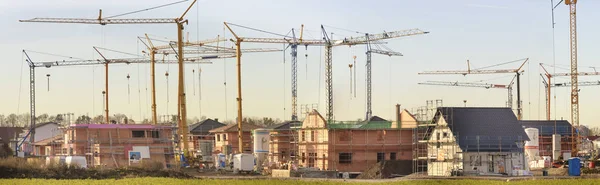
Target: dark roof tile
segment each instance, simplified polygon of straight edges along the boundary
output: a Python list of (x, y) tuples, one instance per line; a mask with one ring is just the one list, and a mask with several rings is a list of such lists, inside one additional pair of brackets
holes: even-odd
[(439, 119), (441, 114), (449, 125), (448, 126), (452, 131), (458, 142), (461, 149), (466, 152), (473, 151), (486, 151), (490, 152), (509, 151), (523, 151), (518, 147), (517, 142), (528, 140), (527, 136), (512, 110), (508, 108), (466, 107), (439, 107), (435, 120)]

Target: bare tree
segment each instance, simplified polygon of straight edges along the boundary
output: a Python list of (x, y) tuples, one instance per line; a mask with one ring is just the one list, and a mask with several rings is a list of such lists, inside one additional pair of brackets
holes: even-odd
[(102, 123), (106, 120), (105, 119), (103, 115), (99, 115), (95, 117), (92, 119), (93, 124), (94, 123)]

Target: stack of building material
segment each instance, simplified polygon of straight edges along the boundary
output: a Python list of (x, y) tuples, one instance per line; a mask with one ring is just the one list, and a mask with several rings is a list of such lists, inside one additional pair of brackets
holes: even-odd
[(399, 160), (397, 161), (382, 161), (377, 163), (373, 165), (362, 173), (356, 178), (360, 179), (382, 179), (408, 175), (412, 173), (412, 160)]

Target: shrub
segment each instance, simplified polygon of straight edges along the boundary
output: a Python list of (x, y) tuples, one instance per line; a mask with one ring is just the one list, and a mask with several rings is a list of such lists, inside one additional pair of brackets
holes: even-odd
[(0, 159), (0, 178), (33, 178), (56, 179), (118, 179), (126, 177), (163, 177), (186, 178), (190, 178), (193, 177), (179, 170), (164, 169), (161, 162), (148, 162), (138, 167), (109, 169), (94, 168), (94, 167), (85, 169), (77, 166), (70, 166), (62, 164), (52, 164), (46, 165), (41, 162), (41, 160), (28, 160), (21, 158), (8, 157), (10, 158)]

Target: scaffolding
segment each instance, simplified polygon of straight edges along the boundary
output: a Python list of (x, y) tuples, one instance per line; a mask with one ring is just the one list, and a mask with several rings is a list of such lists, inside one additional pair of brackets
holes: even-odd
[[(95, 166), (102, 167), (106, 166), (119, 167), (123, 165), (128, 165), (129, 157), (127, 151), (131, 151), (133, 146), (148, 146), (148, 151), (151, 158), (149, 160), (153, 161), (164, 162), (165, 166), (169, 167), (174, 165), (173, 161), (175, 152), (173, 136), (171, 130), (175, 130), (170, 126), (151, 126), (151, 128), (120, 128), (118, 125), (113, 128), (89, 128), (88, 126), (70, 125), (65, 132), (65, 142), (60, 153), (54, 155), (85, 156), (88, 166)], [(151, 157), (162, 156), (161, 158), (155, 159)]]
[(413, 160), (413, 172), (419, 175), (426, 174), (427, 170), (427, 165), (430, 161), (431, 156), (428, 155), (428, 141), (432, 133), (436, 126), (436, 120), (433, 120), (437, 110), (437, 107), (443, 107), (443, 100), (439, 99), (435, 100), (426, 100), (426, 106), (422, 106), (418, 108), (412, 109), (416, 111), (415, 117), (417, 120), (417, 126), (413, 130), (412, 142)]
[[(477, 172), (477, 174), (484, 173), (506, 173), (509, 171), (508, 166), (519, 167), (525, 164), (524, 153), (524, 141), (527, 139), (520, 136), (495, 136), (473, 135), (463, 135), (455, 130), (455, 126), (452, 107), (448, 107), (445, 115), (441, 114), (428, 121), (419, 121), (419, 125), (415, 128), (413, 136), (413, 172), (418, 176), (425, 176), (429, 175), (440, 176), (454, 176), (460, 173), (464, 174)], [(478, 167), (487, 168), (487, 171), (481, 171)], [(442, 117), (445, 121), (439, 121)], [(518, 158), (518, 162), (513, 160)]]
[[(296, 155), (291, 157), (295, 164), (292, 169), (306, 168), (319, 171), (344, 172), (348, 172), (353, 175), (357, 175), (381, 161), (388, 160), (403, 160), (407, 162), (406, 169), (407, 175), (411, 170), (410, 166), (411, 160), (411, 139), (412, 129), (400, 128), (400, 124), (396, 122), (384, 120), (362, 121), (335, 121), (327, 122), (319, 115), (312, 113), (305, 117), (304, 125), (298, 124), (290, 127), (291, 143), (295, 149), (290, 152)], [(274, 141), (272, 145), (283, 141)], [(278, 150), (272, 147), (270, 151)]]

